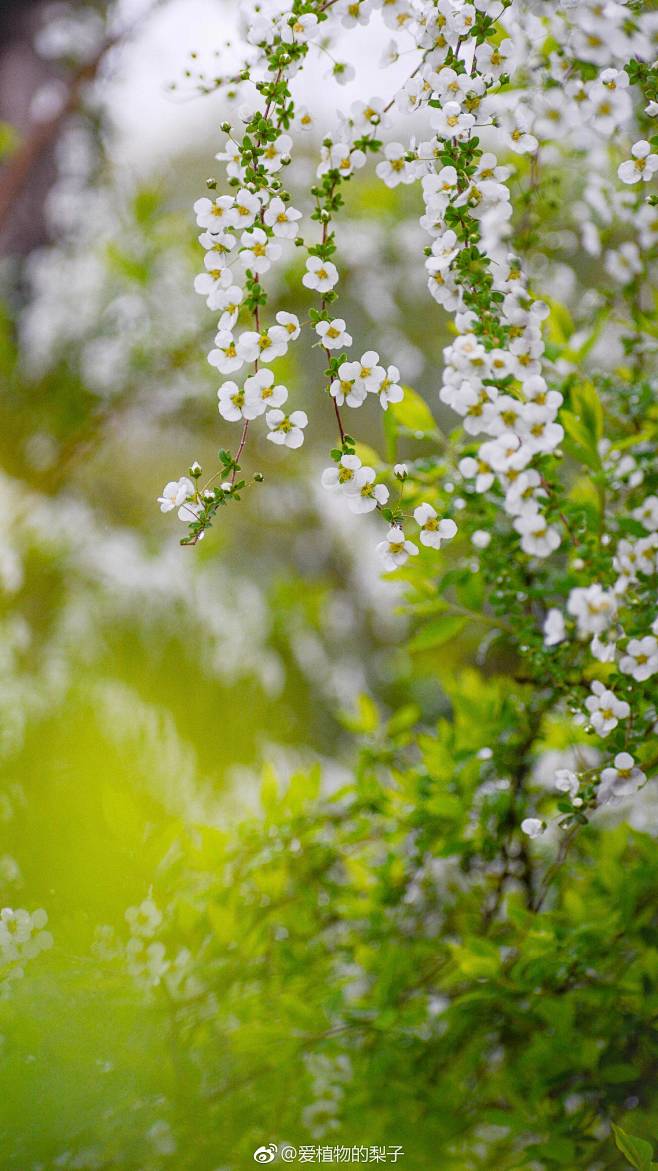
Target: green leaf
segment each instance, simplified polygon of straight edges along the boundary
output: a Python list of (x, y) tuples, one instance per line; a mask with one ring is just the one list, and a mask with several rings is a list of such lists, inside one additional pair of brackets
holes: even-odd
[(350, 731), (360, 734), (369, 734), (376, 730), (380, 723), (379, 711), (374, 701), (366, 694), (361, 694), (357, 699), (357, 713), (341, 712), (340, 717), (342, 724)]
[(136, 222), (139, 226), (143, 227), (147, 226), (153, 222), (161, 206), (161, 195), (156, 189), (145, 187), (138, 191), (134, 198), (133, 207)]
[(597, 391), (593, 383), (589, 381), (585, 381), (572, 389), (570, 399), (574, 411), (586, 429), (598, 444), (603, 436), (604, 426), (603, 408)]
[(382, 420), (385, 443), (386, 458), (389, 463), (395, 463), (397, 460), (397, 428), (396, 421), (392, 413), (392, 406), (382, 414)]
[(322, 775), (320, 764), (314, 764), (308, 772), (296, 772), (290, 778), (285, 798), (285, 803), (288, 810), (295, 815), (300, 813), (317, 799), (320, 793), (321, 779)]
[(451, 945), (453, 958), (462, 974), (474, 980), (495, 978), (500, 971), (500, 955), (498, 949), (486, 940), (474, 938), (461, 945), (455, 944)]
[(147, 284), (151, 269), (146, 261), (130, 255), (115, 244), (111, 242), (106, 245), (106, 257), (111, 271), (116, 274), (132, 282), (143, 285)]
[(444, 614), (423, 626), (411, 641), (410, 646), (411, 651), (422, 651), (443, 645), (458, 634), (468, 622), (468, 618), (460, 615)]
[(419, 707), (415, 704), (411, 703), (404, 706), (395, 713), (388, 722), (387, 727), (387, 732), (388, 736), (393, 737), (412, 728), (420, 718), (421, 712)]
[(381, 466), (382, 460), (378, 453), (370, 446), (364, 443), (356, 442), (355, 447), (355, 453), (361, 460), (364, 465), (370, 466), (376, 469)]
[(612, 1123), (612, 1129), (618, 1149), (622, 1152), (630, 1164), (639, 1171), (651, 1171), (652, 1166), (653, 1150), (651, 1144), (644, 1140), (628, 1134), (621, 1128)]
[(593, 480), (588, 476), (578, 477), (569, 491), (568, 497), (573, 503), (584, 507), (593, 509), (596, 513), (600, 513), (601, 503), (600, 494)]
[(547, 329), (550, 340), (559, 345), (565, 345), (573, 333), (575, 328), (573, 319), (567, 307), (556, 301), (549, 301), (550, 309), (550, 314), (547, 320)]
[(398, 425), (402, 426), (417, 435), (436, 434), (438, 429), (432, 413), (423, 398), (415, 391), (408, 387), (404, 387), (404, 398), (398, 403), (390, 404), (388, 410)]
[(572, 444), (566, 443), (567, 448), (574, 457), (593, 469), (598, 471), (601, 466), (600, 458), (596, 445), (596, 439), (578, 416), (568, 410), (563, 410), (560, 415), (560, 420)]
[(277, 775), (271, 764), (265, 763), (262, 772), (262, 776), (260, 794), (261, 805), (266, 815), (271, 815), (274, 811), (279, 801), (279, 787)]

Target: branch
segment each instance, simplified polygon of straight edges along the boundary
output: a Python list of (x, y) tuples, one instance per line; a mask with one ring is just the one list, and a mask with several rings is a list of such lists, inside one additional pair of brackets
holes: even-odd
[(0, 236), (5, 229), (15, 202), (29, 182), (32, 172), (42, 157), (56, 142), (67, 119), (79, 108), (85, 86), (96, 78), (102, 63), (109, 51), (134, 32), (161, 0), (154, 0), (154, 4), (126, 29), (119, 33), (106, 37), (94, 57), (73, 73), (68, 83), (68, 90), (66, 98), (55, 115), (48, 120), (34, 124), (27, 136), (0, 173)]

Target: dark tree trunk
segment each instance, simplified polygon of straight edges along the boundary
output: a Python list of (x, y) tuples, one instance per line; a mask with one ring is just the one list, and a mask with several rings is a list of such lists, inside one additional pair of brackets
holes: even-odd
[(50, 0), (3, 0), (0, 4), (0, 120), (12, 124), (24, 149), (20, 176), (15, 173), (19, 161), (14, 154), (0, 170), (0, 255), (24, 256), (48, 239), (44, 211), (45, 200), (56, 175), (54, 156), (56, 136), (43, 135), (28, 153), (27, 146), (34, 138), (35, 127), (30, 114), (31, 102), (41, 86), (60, 75), (56, 65), (39, 57), (33, 46), (35, 34), (42, 23)]

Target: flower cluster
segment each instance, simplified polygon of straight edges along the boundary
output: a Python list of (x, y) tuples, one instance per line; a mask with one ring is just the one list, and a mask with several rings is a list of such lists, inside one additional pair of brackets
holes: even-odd
[[(653, 65), (658, 25), (656, 14), (613, 1), (605, 7), (605, 36), (595, 0), (536, 11), (517, 0), (271, 0), (241, 7), (250, 63), (230, 83), (250, 99), (240, 109), (243, 132), (226, 123), (227, 141), (217, 157), (227, 168), (223, 193), (195, 204), (207, 266), (195, 285), (220, 318), (210, 363), (226, 378), (217, 392), (221, 417), (242, 427), (235, 455), (221, 451), (220, 485), (200, 487), (198, 466), (163, 490), (160, 505), (190, 524), (189, 542), (201, 538), (219, 506), (240, 497), (242, 457), (250, 424), (263, 416), (267, 440), (293, 449), (303, 445), (307, 410), (286, 411), (289, 393), (275, 366), (306, 329), (326, 360), (324, 395), (335, 415), (339, 438), (321, 483), (354, 513), (378, 512), (389, 527), (378, 548), (384, 569), (412, 573), (421, 546), (437, 549), (460, 530), (471, 539), (456, 575), (473, 565), (485, 576), (489, 623), (502, 619), (536, 683), (557, 671), (551, 704), (597, 738), (616, 764), (581, 768), (558, 790), (566, 826), (585, 819), (589, 808), (625, 794), (625, 772), (637, 787), (649, 770), (634, 761), (656, 724), (651, 681), (658, 672), (658, 625), (655, 602), (658, 544), (658, 478), (644, 423), (655, 387), (655, 327), (651, 323), (651, 264), (658, 246), (658, 221), (650, 181), (658, 172), (658, 139), (650, 130), (658, 109), (658, 72)], [(351, 354), (356, 330), (336, 308), (341, 277), (334, 223), (344, 204), (344, 188), (371, 164), (378, 179), (393, 192), (415, 185), (423, 201), (419, 224), (425, 242), (416, 258), (433, 301), (452, 318), (452, 333), (437, 386), (437, 400), (460, 424), (440, 453), (402, 473), (355, 442), (343, 417), (376, 398), (396, 418), (410, 398), (403, 385), (404, 356), (379, 357), (388, 342)], [(377, 13), (392, 33), (384, 64), (412, 57), (408, 78), (392, 96), (354, 102), (324, 135), (308, 199), (297, 209), (281, 177), (312, 117), (296, 107), (294, 77), (353, 28), (366, 25)], [(609, 290), (592, 290), (580, 331), (557, 304), (558, 267), (549, 260), (564, 244), (544, 244), (539, 228), (542, 216), (555, 214), (556, 167), (565, 149), (588, 161), (569, 236), (611, 281)], [(287, 308), (266, 321), (268, 272), (298, 248), (304, 255), (301, 289), (317, 298), (304, 323)], [(621, 358), (603, 374), (588, 358), (609, 321)], [(353, 76), (350, 62), (333, 59), (330, 75), (340, 84)], [(527, 832), (540, 833), (544, 821), (525, 818)], [(631, 220), (638, 224), (637, 240), (626, 237)]]
[[(237, 498), (246, 481), (238, 478), (250, 424), (263, 415), (269, 441), (292, 450), (302, 446), (308, 421), (306, 410), (284, 410), (290, 393), (271, 368), (300, 337), (304, 324), (311, 328), (326, 361), (326, 393), (333, 405), (339, 433), (342, 489), (346, 483), (345, 472), (355, 455), (343, 423), (341, 407), (358, 408), (375, 395), (384, 411), (405, 397), (398, 366), (381, 363), (379, 353), (369, 349), (356, 361), (347, 355), (354, 341), (345, 319), (334, 314), (339, 278), (333, 220), (343, 202), (342, 187), (366, 164), (368, 155), (382, 151), (381, 131), (388, 125), (387, 113), (398, 99), (353, 103), (349, 115), (340, 118), (337, 134), (325, 137), (310, 194), (314, 205), (308, 218), (318, 225), (319, 238), (309, 239), (302, 234), (304, 217), (280, 177), (292, 160), (294, 140), (290, 131), (303, 132), (310, 122), (307, 112), (296, 108), (291, 83), (313, 47), (324, 45), (334, 28), (366, 23), (375, 7), (396, 29), (404, 30), (412, 11), (403, 5), (393, 18), (389, 3), (345, 5), (319, 0), (304, 4), (292, 0), (243, 9), (244, 37), (254, 57), (240, 75), (240, 81), (256, 90), (239, 114), (245, 128), (241, 134), (225, 122), (226, 142), (215, 158), (226, 166), (226, 193), (200, 198), (194, 206), (206, 270), (195, 278), (195, 288), (212, 311), (220, 313), (214, 347), (208, 355), (208, 363), (228, 378), (218, 388), (218, 409), (222, 419), (242, 425), (236, 455), (221, 454), (223, 483), (200, 485), (201, 469), (167, 483), (159, 500), (162, 511), (175, 510), (191, 532), (185, 543), (194, 543), (204, 536), (219, 506)], [(271, 325), (265, 321), (268, 298), (265, 278), (275, 263), (290, 261), (290, 247), (306, 252), (302, 286), (320, 299), (303, 324), (293, 312), (278, 310)], [(373, 468), (359, 467), (359, 475), (350, 480), (349, 503), (355, 513), (381, 509), (396, 531), (404, 524), (404, 512), (385, 508), (390, 493)], [(391, 144), (377, 170), (388, 184), (416, 177)], [(331, 72), (339, 83), (349, 79), (349, 67), (337, 62)], [(392, 566), (389, 546), (398, 544), (392, 538), (381, 546), (385, 565)], [(251, 328), (241, 328), (248, 316)], [(332, 488), (332, 477), (323, 479)]]
[(0, 976), (2, 980), (2, 986), (6, 988), (10, 982), (23, 977), (25, 964), (53, 945), (52, 935), (45, 929), (49, 918), (45, 910), (39, 909), (31, 913), (23, 909), (3, 908), (0, 912)]
[(194, 957), (186, 947), (178, 948), (175, 953), (159, 937), (167, 928), (165, 917), (150, 893), (140, 904), (127, 908), (124, 916), (130, 933), (125, 944), (110, 925), (98, 926), (93, 950), (98, 958), (108, 964), (117, 963), (124, 968), (138, 987), (151, 998), (157, 989), (163, 989), (169, 1000), (183, 1001), (196, 997), (203, 990), (195, 971)]

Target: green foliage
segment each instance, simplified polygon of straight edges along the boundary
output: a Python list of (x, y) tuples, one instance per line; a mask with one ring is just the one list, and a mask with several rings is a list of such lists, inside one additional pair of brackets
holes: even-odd
[[(541, 631), (547, 609), (594, 580), (612, 589), (610, 534), (641, 537), (633, 485), (619, 487), (618, 467), (628, 453), (645, 491), (655, 492), (658, 409), (630, 334), (622, 366), (602, 374), (588, 358), (617, 306), (608, 298), (592, 313), (551, 301), (546, 330), (564, 427), (564, 468), (548, 453), (536, 461), (548, 518), (560, 531), (564, 551), (546, 562), (524, 554), (500, 507), (501, 486), (480, 494), (459, 471), (459, 456), (478, 450), (437, 404), (435, 371), (446, 323), (429, 332), (405, 280), (395, 290), (403, 336), (423, 356), (428, 374), (383, 413), (365, 406), (364, 442), (341, 432), (330, 457), (355, 454), (386, 479), (392, 494), (380, 520), (407, 520), (425, 499), (460, 522), (448, 555), (424, 548), (397, 573), (396, 594), (376, 587), (356, 519), (348, 541), (315, 506), (305, 477), (258, 449), (264, 470), (242, 480), (241, 447), (216, 449), (216, 415), (196, 330), (161, 326), (170, 265), (181, 287), (191, 284), (189, 225), (168, 207), (180, 199), (181, 165), (172, 192), (149, 182), (120, 205), (109, 239), (94, 241), (107, 282), (105, 306), (137, 305), (145, 317), (107, 399), (88, 385), (88, 343), (112, 341), (117, 322), (108, 313), (43, 371), (28, 373), (17, 321), (4, 312), (0, 324), (0, 443), (5, 465), (2, 538), (21, 564), (1, 601), (3, 643), (0, 748), (5, 774), (0, 803), (8, 855), (0, 858), (4, 900), (47, 906), (56, 944), (0, 1002), (4, 1078), (0, 1115), (5, 1171), (222, 1171), (248, 1165), (262, 1141), (403, 1144), (406, 1167), (467, 1171), (656, 1171), (658, 1014), (658, 863), (651, 824), (624, 825), (596, 803), (600, 762), (630, 747), (649, 776), (656, 771), (654, 688), (589, 659), (570, 615), (566, 642), (547, 648)], [(308, 254), (333, 257), (335, 212), (376, 219), (388, 250), (412, 196), (332, 170), (313, 188), (312, 224), (323, 226)], [(184, 545), (213, 529), (194, 553), (167, 546), (150, 501), (176, 444), (187, 447), (191, 433), (212, 476)], [(530, 162), (518, 157), (519, 196), (513, 246), (559, 261), (563, 208), (575, 201), (573, 174), (550, 165), (538, 184)], [(464, 245), (455, 264), (488, 346), (506, 340), (480, 232), (465, 206), (449, 206), (446, 220)], [(266, 190), (263, 150), (292, 116), (288, 83), (270, 79), (259, 90), (276, 115), (253, 114), (242, 139), (247, 181)], [(603, 739), (575, 721), (595, 674), (634, 700), (634, 722)], [(247, 309), (290, 307), (314, 324), (330, 315), (334, 292), (308, 311), (295, 261), (282, 277), (285, 297), (247, 273)], [(310, 345), (300, 359), (286, 357), (304, 395), (326, 408), (317, 430), (333, 435), (333, 404), (318, 380), (335, 378), (345, 355), (316, 358)], [(616, 597), (626, 632), (636, 635), (655, 600), (655, 574)], [(374, 346), (374, 327), (348, 259), (340, 276), (347, 317)], [(472, 176), (481, 147), (476, 137), (447, 145), (439, 162)], [(552, 788), (555, 766), (567, 760), (579, 769), (579, 796)], [(651, 335), (650, 298), (634, 298), (624, 292), (633, 322)], [(655, 98), (655, 68), (636, 62), (630, 78)], [(475, 35), (498, 44), (504, 37), (478, 9)], [(265, 479), (265, 488), (245, 494), (239, 531), (228, 503)], [(136, 929), (131, 911), (154, 906), (158, 922)], [(553, 825), (535, 840), (520, 828), (527, 817)], [(367, 154), (382, 148), (374, 133), (356, 143)], [(577, 61), (576, 76), (593, 81), (597, 69)], [(499, 390), (523, 393), (511, 374)], [(275, 468), (281, 495), (267, 493)]]
[(617, 1146), (625, 1156), (631, 1166), (641, 1171), (652, 1171), (658, 1165), (653, 1162), (653, 1149), (650, 1143), (629, 1134), (619, 1127), (613, 1124), (612, 1128)]

